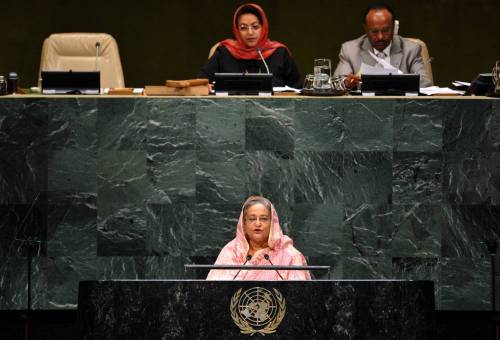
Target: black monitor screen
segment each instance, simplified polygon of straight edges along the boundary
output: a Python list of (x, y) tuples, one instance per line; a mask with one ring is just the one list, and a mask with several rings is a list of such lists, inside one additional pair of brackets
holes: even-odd
[(361, 75), (361, 89), (363, 93), (375, 93), (375, 95), (404, 95), (407, 93), (419, 93), (419, 86), (420, 74), (399, 74), (397, 75)]
[(272, 85), (272, 74), (252, 73), (215, 73), (215, 83), (214, 88), (216, 93), (227, 93), (230, 95), (256, 95), (264, 93), (272, 94), (273, 90)]
[(100, 89), (100, 71), (43, 71), (41, 72), (42, 80), (42, 89), (43, 93), (76, 93), (95, 92), (99, 93)]

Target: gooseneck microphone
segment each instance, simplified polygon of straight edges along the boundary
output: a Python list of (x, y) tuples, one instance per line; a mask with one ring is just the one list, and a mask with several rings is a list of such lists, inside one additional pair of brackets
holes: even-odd
[[(246, 257), (246, 261), (242, 264), (245, 265), (252, 257), (252, 256), (248, 254)], [(235, 276), (234, 275), (233, 279), (234, 281), (242, 269), (239, 269)]]
[(256, 48), (256, 50), (260, 57), (267, 71), (267, 74), (271, 74), (269, 70), (269, 68), (261, 52), (260, 48)]
[(99, 71), (99, 53), (101, 45), (100, 42), (96, 42), (95, 45), (96, 50), (96, 54), (95, 67), (96, 71)]
[[(274, 265), (270, 259), (269, 255), (267, 254), (265, 254), (264, 257), (270, 264), (274, 266)], [(284, 279), (281, 274), (280, 274), (278, 270), (275, 270), (281, 279), (281, 280), (285, 280)]]

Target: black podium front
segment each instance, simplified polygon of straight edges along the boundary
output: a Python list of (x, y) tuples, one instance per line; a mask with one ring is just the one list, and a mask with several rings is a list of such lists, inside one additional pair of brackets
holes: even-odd
[(196, 280), (148, 281), (80, 281), (78, 304), (79, 320), (83, 339), (228, 339), (237, 338), (332, 339), (431, 339), (433, 331), (434, 296), (433, 282), (429, 281), (366, 280), (348, 281), (279, 281), (270, 282), (242, 281), (200, 281)]

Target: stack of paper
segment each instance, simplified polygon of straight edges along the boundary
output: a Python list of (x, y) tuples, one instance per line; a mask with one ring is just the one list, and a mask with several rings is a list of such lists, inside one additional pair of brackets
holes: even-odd
[(465, 91), (459, 91), (451, 89), (447, 87), (446, 87), (430, 86), (432, 87), (420, 88), (420, 93), (427, 95), (463, 95)]

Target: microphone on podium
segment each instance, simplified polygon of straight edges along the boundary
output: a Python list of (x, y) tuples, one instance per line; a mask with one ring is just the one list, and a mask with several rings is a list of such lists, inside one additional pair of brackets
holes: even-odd
[(96, 56), (95, 65), (96, 71), (99, 71), (99, 53), (101, 45), (100, 42), (96, 42), (95, 44), (96, 52)]
[(256, 51), (259, 55), (267, 71), (267, 74), (271, 74), (269, 70), (269, 68), (261, 52), (261, 49), (260, 48), (256, 48)]
[[(242, 264), (245, 265), (252, 257), (252, 256), (248, 254), (246, 257), (246, 259), (244, 263)], [(235, 276), (234, 275), (233, 280), (235, 280), (235, 279), (238, 275), (242, 269), (239, 269)]]
[[(273, 267), (274, 265), (270, 259), (269, 255), (267, 254), (265, 254), (264, 257)], [(281, 279), (281, 280), (285, 280), (284, 279), (281, 274), (280, 274), (278, 270), (275, 270)]]

